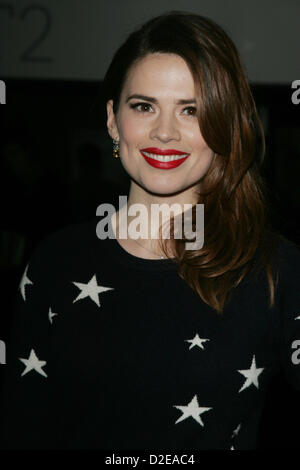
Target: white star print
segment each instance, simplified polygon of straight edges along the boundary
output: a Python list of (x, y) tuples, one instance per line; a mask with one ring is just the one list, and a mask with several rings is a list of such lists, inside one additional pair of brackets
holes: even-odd
[(42, 369), (42, 368), (46, 363), (46, 361), (40, 361), (37, 357), (34, 350), (32, 348), (28, 359), (20, 358), (18, 359), (21, 361), (27, 366), (21, 375), (22, 376), (29, 372), (29, 371), (34, 370), (40, 374), (46, 377), (47, 377), (47, 375)]
[(238, 370), (238, 372), (245, 376), (247, 380), (245, 381), (243, 386), (242, 387), (239, 391), (240, 392), (251, 385), (252, 383), (258, 388), (259, 388), (258, 383), (258, 377), (264, 369), (265, 368), (256, 368), (255, 355), (253, 355), (252, 363), (250, 369), (244, 370)]
[(30, 265), (27, 265), (22, 277), (19, 288), (20, 288), (22, 297), (23, 297), (24, 301), (26, 300), (25, 295), (25, 289), (26, 285), (33, 284), (33, 282), (27, 277), (27, 273), (28, 267)]
[(241, 426), (241, 424), (239, 424), (235, 430), (233, 432), (231, 438), (232, 438), (238, 434), (240, 430)]
[(189, 417), (191, 417), (195, 420), (202, 426), (204, 426), (204, 425), (201, 419), (200, 415), (206, 411), (212, 409), (211, 407), (199, 407), (198, 400), (197, 401), (197, 396), (196, 394), (187, 406), (173, 406), (178, 409), (183, 413), (181, 417), (177, 419), (178, 420), (174, 423), (176, 424), (185, 419)]
[(231, 446), (230, 450), (235, 450), (234, 447), (235, 446)]
[(201, 339), (197, 333), (194, 338), (189, 340), (184, 340), (187, 342), (191, 343), (189, 350), (193, 348), (194, 346), (198, 346), (202, 349), (204, 349), (204, 346), (202, 344), (203, 342), (208, 341), (210, 340), (208, 339)]
[(300, 315), (296, 317), (295, 320), (300, 320)]
[(53, 316), (58, 315), (58, 314), (51, 311), (51, 307), (50, 306), (49, 311), (48, 317), (51, 324), (54, 322), (52, 320)]
[(73, 284), (77, 286), (81, 291), (81, 292), (78, 296), (73, 302), (73, 303), (79, 300), (84, 298), (89, 297), (100, 307), (99, 297), (99, 293), (115, 289), (108, 287), (98, 286), (97, 283), (96, 275), (94, 275), (87, 284), (77, 282), (73, 282)]

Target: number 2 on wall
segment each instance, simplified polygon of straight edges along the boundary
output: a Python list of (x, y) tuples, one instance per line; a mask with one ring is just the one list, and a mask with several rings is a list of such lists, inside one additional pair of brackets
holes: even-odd
[[(45, 7), (40, 5), (34, 4), (36, 5), (30, 5), (24, 8), (19, 16), (22, 21), (26, 21), (30, 19), (30, 15), (35, 12), (39, 12), (42, 20), (42, 24), (41, 29), (38, 35), (24, 51), (20, 54), (19, 59), (24, 62), (51, 62), (54, 60), (50, 57), (34, 55), (39, 47), (45, 40), (49, 34), (51, 29), (52, 24), (50, 11)], [(7, 3), (5, 4), (0, 4), (0, 11), (6, 11), (11, 19), (15, 16), (15, 10), (13, 5)]]

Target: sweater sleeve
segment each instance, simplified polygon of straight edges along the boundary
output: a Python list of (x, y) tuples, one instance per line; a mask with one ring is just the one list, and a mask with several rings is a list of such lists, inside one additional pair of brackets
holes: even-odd
[(7, 347), (7, 357), (1, 390), (0, 411), (0, 448), (5, 449), (43, 449), (56, 448), (57, 444), (56, 421), (56, 412), (54, 394), (54, 387), (51, 381), (50, 366), (50, 359), (51, 307), (49, 300), (50, 281), (47, 277), (47, 258), (51, 257), (51, 252), (43, 257), (41, 246), (36, 249), (24, 271), (17, 293), (13, 315), (11, 332)]
[(300, 391), (300, 252), (291, 242), (286, 242), (280, 252), (280, 258), (279, 263), (283, 266), (279, 273), (280, 304), (281, 314), (281, 356), (282, 370), (285, 378), (289, 385), (296, 391)]

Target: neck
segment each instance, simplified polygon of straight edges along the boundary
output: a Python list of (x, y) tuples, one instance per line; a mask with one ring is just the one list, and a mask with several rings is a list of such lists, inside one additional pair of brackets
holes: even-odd
[(131, 240), (133, 244), (146, 250), (145, 255), (151, 253), (159, 257), (167, 257), (165, 252), (161, 248), (159, 240), (160, 236), (160, 227), (162, 231), (162, 237), (167, 250), (168, 257), (174, 257), (170, 247), (170, 242), (165, 239), (170, 239), (170, 218), (179, 214), (181, 215), (185, 208), (183, 204), (195, 204), (195, 200), (191, 201), (191, 193), (189, 193), (189, 199), (185, 193), (181, 193), (173, 196), (167, 195), (159, 195), (148, 193), (139, 186), (132, 183), (127, 204), (120, 209), (115, 215), (115, 231), (117, 239), (124, 239)]
[(138, 217), (140, 224), (144, 227), (141, 236), (144, 240), (158, 240), (160, 227), (162, 227), (163, 233), (168, 233), (169, 222), (171, 216), (181, 215), (187, 207), (185, 205), (194, 205), (197, 201), (194, 191), (194, 187), (190, 188), (186, 191), (173, 194), (156, 194), (147, 192), (133, 181), (131, 183), (129, 195), (127, 202), (127, 214), (125, 214), (125, 207), (122, 215), (126, 218), (127, 226)]

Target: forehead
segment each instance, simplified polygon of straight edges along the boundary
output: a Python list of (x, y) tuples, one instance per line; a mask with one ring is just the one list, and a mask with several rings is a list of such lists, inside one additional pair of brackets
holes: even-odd
[(153, 53), (144, 57), (134, 64), (130, 69), (123, 87), (123, 92), (128, 93), (140, 93), (145, 92), (145, 88), (158, 92), (162, 89), (178, 90), (178, 91), (190, 93), (194, 91), (194, 82), (193, 77), (187, 64), (183, 58), (176, 54), (158, 53)]

